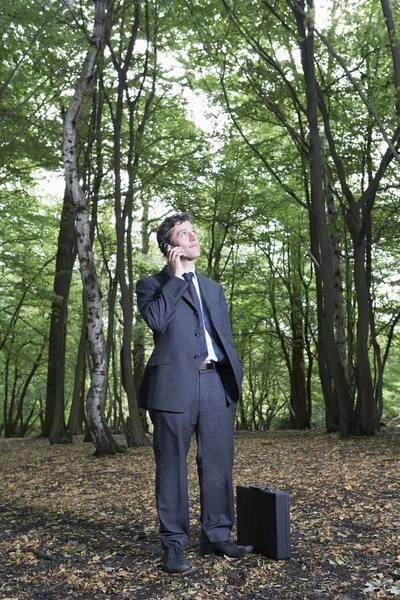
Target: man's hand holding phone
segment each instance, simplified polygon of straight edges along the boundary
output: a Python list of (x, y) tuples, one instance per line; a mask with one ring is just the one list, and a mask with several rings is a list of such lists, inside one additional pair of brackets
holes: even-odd
[(184, 256), (184, 250), (179, 246), (175, 246), (170, 244), (166, 244), (167, 257), (169, 266), (173, 275), (181, 278), (185, 270), (181, 260)]

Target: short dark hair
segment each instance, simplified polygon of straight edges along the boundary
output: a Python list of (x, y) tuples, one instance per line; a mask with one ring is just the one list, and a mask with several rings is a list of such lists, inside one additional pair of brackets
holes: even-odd
[(168, 217), (166, 217), (160, 225), (157, 231), (157, 239), (158, 245), (160, 249), (165, 257), (167, 253), (165, 246), (171, 242), (172, 232), (175, 225), (180, 224), (186, 221), (193, 223), (192, 215), (186, 211), (182, 213), (176, 213)]

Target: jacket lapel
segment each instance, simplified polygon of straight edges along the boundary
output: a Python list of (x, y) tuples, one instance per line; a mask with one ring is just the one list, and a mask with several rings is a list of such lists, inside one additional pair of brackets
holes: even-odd
[(190, 304), (191, 307), (196, 310), (196, 307), (192, 298), (189, 292), (189, 287), (185, 292), (183, 296), (183, 299)]
[(210, 312), (209, 302), (208, 291), (208, 282), (207, 278), (203, 276), (196, 271), (196, 274), (198, 278), (199, 285), (201, 296), (202, 302), (206, 305), (209, 312)]

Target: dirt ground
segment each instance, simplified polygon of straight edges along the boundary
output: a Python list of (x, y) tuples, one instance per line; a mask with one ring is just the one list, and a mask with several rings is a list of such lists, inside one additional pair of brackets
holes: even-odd
[(50, 446), (45, 439), (0, 439), (0, 600), (28, 600), (107, 599), (222, 600), (226, 599), (305, 600), (347, 600), (393, 598), (400, 595), (400, 429), (386, 428), (375, 437), (344, 440), (320, 430), (236, 434), (235, 484), (264, 485), (290, 493), (292, 558), (277, 562), (258, 553), (237, 560), (199, 556), (199, 506), (194, 442), (189, 456), (190, 500), (192, 512), (192, 541), (186, 554), (196, 571), (190, 576), (170, 575), (163, 571), (153, 490), (154, 466), (152, 448), (132, 448), (121, 456), (99, 459), (94, 457), (92, 445), (77, 439), (70, 445)]

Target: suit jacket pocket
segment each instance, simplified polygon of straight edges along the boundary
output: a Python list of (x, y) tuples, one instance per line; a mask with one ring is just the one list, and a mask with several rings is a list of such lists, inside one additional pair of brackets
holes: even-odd
[(164, 364), (168, 364), (172, 363), (172, 352), (166, 352), (168, 353), (164, 353), (160, 354), (161, 353), (153, 354), (151, 355), (148, 361), (147, 366), (155, 366)]

